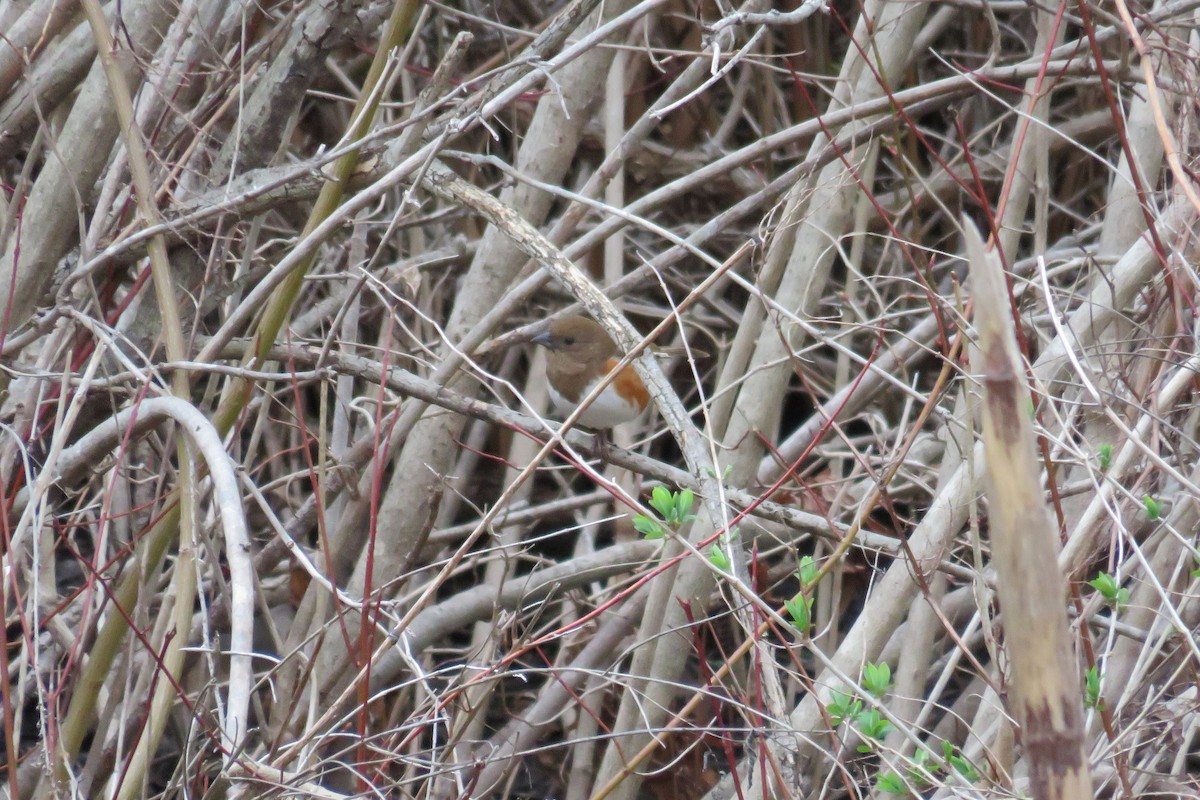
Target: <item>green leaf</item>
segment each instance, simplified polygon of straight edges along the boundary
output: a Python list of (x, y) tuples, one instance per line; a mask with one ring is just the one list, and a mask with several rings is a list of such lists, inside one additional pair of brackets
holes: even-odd
[(892, 771), (879, 775), (875, 787), (876, 791), (885, 793), (896, 794), (908, 794), (908, 789), (900, 775)]
[(657, 486), (653, 489), (649, 503), (654, 510), (664, 519), (669, 519), (674, 506), (674, 499), (671, 491), (664, 486)]
[(1110, 469), (1112, 463), (1112, 459), (1114, 448), (1111, 443), (1101, 445), (1098, 449), (1099, 463), (1102, 471), (1106, 471)]
[(863, 680), (864, 688), (874, 696), (883, 697), (891, 687), (891, 677), (890, 666), (884, 662), (879, 664), (867, 663), (864, 669)]
[(694, 502), (694, 493), (689, 489), (684, 489), (679, 492), (675, 499), (675, 509), (677, 519), (681, 522), (686, 521), (688, 513)]
[(1108, 600), (1114, 600), (1117, 592), (1117, 585), (1114, 578), (1109, 574), (1105, 572), (1101, 572), (1097, 577), (1087, 583)]
[(730, 563), (728, 558), (719, 545), (713, 544), (710, 548), (708, 556), (711, 563), (719, 569), (726, 572), (730, 572)]
[(1100, 683), (1098, 670), (1098, 666), (1092, 666), (1085, 672), (1085, 703), (1087, 707), (1100, 710), (1103, 706), (1100, 691)]
[(663, 485), (653, 488), (649, 504), (671, 529), (677, 529), (683, 524), (696, 518), (688, 513), (694, 502), (695, 496), (691, 490), (685, 489), (674, 493)]
[(948, 759), (955, 770), (969, 783), (974, 783), (979, 780), (979, 773), (972, 763), (963, 756), (955, 755)]
[(979, 778), (979, 773), (967, 758), (955, 754), (956, 749), (952, 743), (946, 740), (942, 740), (942, 748), (945, 758), (958, 773), (966, 780), (971, 783), (976, 782)]
[(819, 571), (812, 557), (806, 555), (801, 558), (799, 564), (799, 568), (796, 574), (802, 589), (806, 589), (810, 587)]
[(1146, 495), (1143, 499), (1143, 503), (1147, 517), (1151, 520), (1157, 520), (1161, 517), (1162, 509), (1162, 504), (1149, 495)]
[(933, 772), (938, 771), (936, 766), (930, 767), (930, 761), (932, 754), (928, 749), (922, 747), (913, 755), (913, 765), (907, 772), (909, 782), (920, 787), (926, 787), (932, 785)]
[(636, 530), (643, 535), (646, 540), (657, 540), (665, 537), (666, 531), (658, 521), (642, 514), (637, 514), (633, 520), (633, 524)]
[(806, 598), (801, 594), (797, 594), (794, 598), (785, 602), (785, 606), (791, 617), (792, 622), (795, 627), (802, 632), (807, 633), (811, 625), (811, 613), (813, 598)]
[(1115, 578), (1107, 573), (1103, 572), (1087, 583), (1102, 595), (1108, 605), (1119, 608), (1128, 602), (1130, 595), (1128, 590), (1119, 586)]
[(876, 743), (884, 738), (893, 728), (892, 724), (883, 718), (878, 709), (871, 709), (860, 712), (856, 719), (857, 726), (861, 737), (870, 741), (858, 746), (858, 751), (862, 753), (868, 753), (872, 752)]
[(884, 718), (879, 710), (875, 708), (862, 712), (859, 716), (857, 721), (861, 732), (869, 738), (880, 739), (887, 735), (894, 726)]
[(862, 702), (846, 692), (835, 690), (832, 694), (826, 708), (831, 718), (831, 722), (834, 727), (840, 726), (843, 721), (857, 717), (862, 708)]

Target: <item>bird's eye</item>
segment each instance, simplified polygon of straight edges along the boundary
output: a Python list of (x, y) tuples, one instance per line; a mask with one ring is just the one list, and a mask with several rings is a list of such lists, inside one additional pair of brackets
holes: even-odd
[(575, 338), (570, 336), (564, 338), (564, 343), (569, 346), (575, 344)]

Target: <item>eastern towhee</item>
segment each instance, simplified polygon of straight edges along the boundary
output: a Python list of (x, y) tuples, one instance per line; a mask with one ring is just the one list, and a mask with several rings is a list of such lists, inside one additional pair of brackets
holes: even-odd
[[(554, 320), (530, 341), (548, 348), (547, 369), (548, 393), (556, 409), (563, 414), (570, 414), (593, 388), (613, 370), (619, 362), (620, 352), (604, 329), (593, 320), (580, 316), (566, 316)], [(649, 404), (650, 396), (643, 382), (632, 367), (626, 365), (576, 419), (579, 425), (601, 431), (636, 418)]]

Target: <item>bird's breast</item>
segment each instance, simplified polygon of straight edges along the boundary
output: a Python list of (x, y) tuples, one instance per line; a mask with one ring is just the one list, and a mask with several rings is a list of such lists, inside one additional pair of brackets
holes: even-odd
[[(648, 403), (649, 397), (640, 380), (630, 368), (620, 374), (590, 403), (577, 420), (577, 424), (594, 429), (607, 429), (631, 420), (638, 416)], [(574, 412), (577, 403), (564, 397), (551, 383), (548, 388), (550, 398), (556, 408), (564, 415)], [(596, 382), (592, 381), (578, 397), (583, 400), (590, 393)], [(622, 379), (626, 377), (624, 372), (631, 372), (636, 385), (630, 386), (627, 379), (622, 386)]]

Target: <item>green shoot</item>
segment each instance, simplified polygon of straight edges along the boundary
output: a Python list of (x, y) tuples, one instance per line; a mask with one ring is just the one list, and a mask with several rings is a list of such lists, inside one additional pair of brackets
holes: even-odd
[(1101, 697), (1099, 675), (1097, 666), (1092, 666), (1085, 672), (1085, 706), (1099, 710), (1103, 710), (1103, 701)]
[(672, 528), (677, 528), (696, 517), (688, 513), (694, 501), (694, 493), (688, 489), (684, 489), (678, 492), (672, 492), (663, 485), (653, 488), (650, 504)]
[(874, 748), (894, 727), (890, 722), (884, 719), (878, 709), (871, 709), (862, 712), (857, 716), (856, 721), (859, 733), (867, 741), (857, 747), (859, 753), (868, 753), (873, 752)]
[(694, 493), (687, 488), (674, 493), (662, 485), (653, 489), (649, 505), (660, 515), (661, 520), (641, 513), (634, 516), (633, 522), (634, 528), (648, 540), (664, 539), (669, 529), (676, 531), (684, 524), (696, 518), (695, 515), (688, 514), (694, 502)]
[(1128, 602), (1130, 595), (1129, 590), (1119, 586), (1114, 576), (1102, 571), (1097, 577), (1087, 582), (1091, 586), (1102, 596), (1107, 604), (1118, 609)]
[(814, 581), (819, 571), (812, 556), (803, 556), (800, 560), (798, 569), (796, 575), (800, 583), (802, 589), (806, 589), (810, 587)]
[(908, 794), (909, 791), (900, 775), (893, 771), (890, 771), (879, 776), (875, 785), (876, 792), (903, 795)]
[(841, 691), (834, 691), (826, 708), (829, 714), (834, 727), (838, 727), (847, 719), (855, 718), (861, 713), (863, 705), (861, 701), (849, 694)]
[(883, 697), (892, 686), (890, 666), (885, 662), (878, 664), (867, 663), (865, 667), (862, 680), (864, 688), (872, 695), (876, 697)]
[(730, 572), (731, 566), (728, 557), (718, 543), (710, 546), (708, 555), (709, 561), (719, 569), (725, 572)]
[(978, 771), (970, 761), (960, 753), (956, 754), (956, 749), (952, 743), (944, 740), (942, 743), (942, 748), (945, 758), (958, 773), (968, 782), (973, 783), (979, 779), (979, 775)]
[(785, 602), (785, 607), (791, 618), (792, 623), (799, 631), (807, 633), (812, 623), (812, 612), (813, 598), (806, 598), (802, 593), (798, 593), (792, 599)]
[(643, 514), (639, 514), (634, 517), (633, 522), (634, 528), (647, 540), (656, 540), (664, 538), (667, 532), (664, 526), (658, 521)]
[(1153, 521), (1158, 520), (1161, 516), (1163, 508), (1162, 503), (1147, 494), (1143, 499), (1143, 504), (1147, 517)]

